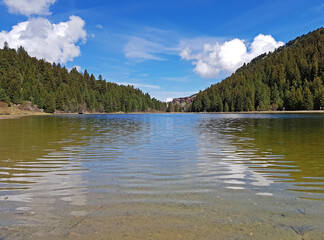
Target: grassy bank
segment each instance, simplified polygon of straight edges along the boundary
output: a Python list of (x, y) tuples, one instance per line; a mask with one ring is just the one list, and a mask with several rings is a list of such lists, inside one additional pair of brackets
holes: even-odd
[(48, 114), (43, 112), (39, 109), (37, 107), (31, 106), (32, 105), (28, 103), (21, 105), (16, 105), (8, 106), (8, 104), (4, 102), (0, 102), (0, 119), (12, 119), (21, 117), (25, 116), (38, 115), (50, 115)]

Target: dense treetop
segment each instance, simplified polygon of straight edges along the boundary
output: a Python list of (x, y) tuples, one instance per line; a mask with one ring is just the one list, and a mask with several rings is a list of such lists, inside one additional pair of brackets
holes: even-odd
[[(324, 27), (305, 35), (301, 36), (281, 47), (274, 52), (262, 54), (240, 68), (231, 76), (199, 93), (191, 106), (191, 112), (222, 112), (280, 110), (318, 110), (324, 108)], [(28, 101), (49, 113), (56, 110), (68, 112), (93, 111), (100, 112), (124, 112), (164, 110), (172, 111), (172, 104), (167, 108), (166, 104), (155, 99), (132, 86), (120, 86), (114, 83), (107, 82), (99, 75), (98, 79), (91, 75), (85, 70), (83, 74), (74, 69), (70, 71), (58, 64), (52, 64), (45, 61), (30, 57), (26, 51), (21, 47), (17, 50), (12, 49), (5, 43), (3, 48), (0, 52), (0, 100), (17, 104)]]
[(254, 59), (249, 63), (240, 68), (232, 75), (221, 82), (214, 85), (199, 93), (192, 105), (191, 110), (195, 112), (226, 112), (263, 110), (318, 110), (324, 107), (324, 27), (305, 35), (299, 37), (292, 41), (288, 42), (285, 46), (278, 48), (275, 52), (261, 55)]
[(70, 72), (59, 64), (52, 64), (45, 61), (30, 57), (26, 51), (21, 47), (17, 51), (9, 48), (5, 42), (3, 50), (0, 49), (0, 100), (17, 104), (21, 103), (24, 101), (29, 101), (48, 112), (53, 112), (56, 110), (68, 112), (93, 111), (102, 112), (116, 112), (120, 111), (125, 112), (165, 110), (167, 105), (151, 97), (148, 93), (144, 94), (141, 90), (136, 89), (132, 86), (120, 86), (114, 83), (107, 82), (99, 75), (98, 80), (86, 70), (82, 73), (78, 72), (74, 67)]

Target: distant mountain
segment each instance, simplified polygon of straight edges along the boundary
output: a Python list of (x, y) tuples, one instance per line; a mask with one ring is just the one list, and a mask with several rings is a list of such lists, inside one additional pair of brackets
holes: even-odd
[(184, 106), (188, 104), (191, 104), (194, 100), (196, 96), (196, 94), (192, 95), (188, 97), (174, 98), (172, 101), (173, 104), (176, 104), (183, 107)]
[(105, 112), (120, 112), (153, 111), (158, 110), (164, 112), (167, 104), (150, 97), (148, 93), (144, 94), (141, 90), (136, 89), (132, 86), (120, 86), (114, 83), (106, 82), (100, 75), (98, 81), (92, 74), (90, 75), (85, 69), (84, 73), (79, 73), (76, 69), (72, 69), (70, 72), (59, 64), (52, 64), (29, 56), (21, 46), (18, 50), (10, 49), (6, 43), (4, 49), (0, 50), (0, 101), (18, 104), (28, 101), (47, 112), (61, 111), (68, 112), (82, 112), (86, 111)]
[(167, 112), (187, 112), (190, 110), (192, 102), (193, 102), (196, 96), (196, 94), (194, 94), (188, 97), (175, 98), (170, 102), (167, 103)]
[(277, 110), (319, 110), (324, 108), (324, 28), (321, 28), (289, 42), (272, 53), (266, 53), (259, 56), (252, 60), (249, 64), (245, 64), (229, 77), (225, 79), (221, 82), (211, 86), (205, 90), (198, 93), (191, 107), (191, 111), (196, 112), (227, 112)]

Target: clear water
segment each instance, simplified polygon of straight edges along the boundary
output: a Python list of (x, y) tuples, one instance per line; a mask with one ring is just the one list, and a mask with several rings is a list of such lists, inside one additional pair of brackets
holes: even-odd
[(20, 119), (0, 121), (0, 239), (220, 239), (324, 239), (324, 115), (318, 114), (141, 114), (137, 115), (89, 115), (30, 117)]

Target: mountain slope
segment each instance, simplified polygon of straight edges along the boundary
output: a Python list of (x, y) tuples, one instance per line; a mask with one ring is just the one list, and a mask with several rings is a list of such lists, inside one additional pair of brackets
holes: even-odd
[(48, 112), (53, 112), (56, 110), (68, 112), (93, 111), (100, 112), (116, 112), (121, 111), (125, 112), (162, 110), (166, 110), (166, 104), (151, 98), (149, 94), (144, 94), (141, 90), (136, 89), (132, 86), (120, 86), (114, 83), (106, 82), (100, 75), (98, 81), (85, 70), (84, 73), (79, 73), (76, 69), (72, 69), (70, 72), (59, 64), (51, 64), (42, 60), (30, 57), (22, 47), (17, 50), (11, 49), (5, 44), (4, 49), (0, 50), (0, 101), (4, 101), (19, 104), (25, 101), (29, 101)]
[(258, 110), (262, 111), (267, 110), (318, 110), (324, 107), (324, 27), (289, 42), (272, 53), (261, 55), (254, 59), (248, 64), (240, 68), (231, 76), (199, 93), (192, 105), (191, 110), (194, 112), (225, 112), (248, 111)]

